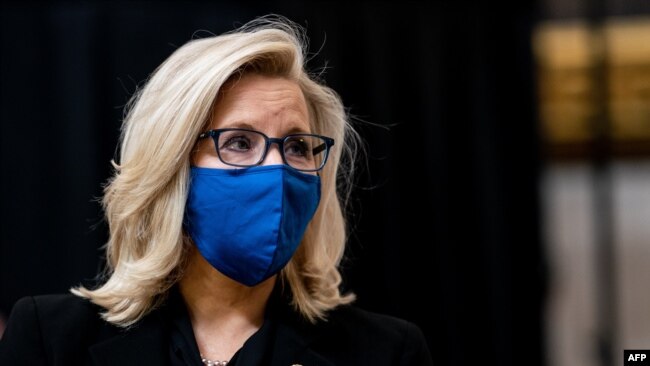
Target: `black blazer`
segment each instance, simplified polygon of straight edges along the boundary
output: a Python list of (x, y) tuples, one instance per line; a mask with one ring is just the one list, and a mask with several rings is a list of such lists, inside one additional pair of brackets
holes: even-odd
[[(169, 334), (164, 313), (161, 309), (152, 311), (134, 326), (126, 330), (111, 325), (99, 317), (100, 308), (85, 300), (72, 295), (50, 295), (24, 298), (16, 303), (8, 322), (4, 336), (0, 343), (0, 366), (23, 365), (120, 365), (168, 365)], [(382, 365), (403, 365), (426, 366), (433, 365), (422, 332), (413, 324), (396, 318), (372, 313), (350, 306), (342, 306), (329, 313), (328, 321), (311, 324), (303, 321), (294, 313), (279, 317), (277, 325), (271, 366), (301, 365), (305, 366)]]

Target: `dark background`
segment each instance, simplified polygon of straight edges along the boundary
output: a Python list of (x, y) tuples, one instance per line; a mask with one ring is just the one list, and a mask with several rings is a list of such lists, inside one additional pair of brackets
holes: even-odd
[(121, 2), (3, 3), (0, 12), (0, 156), (2, 171), (0, 203), (0, 311), (8, 314), (13, 303), (21, 296), (65, 291), (70, 287), (93, 278), (102, 264), (100, 247), (106, 242), (106, 229), (97, 200), (109, 175), (124, 106), (130, 95), (167, 56), (193, 37), (223, 32), (270, 12), (282, 14), (307, 28), (312, 53), (319, 52), (308, 64), (315, 71), (327, 65), (325, 79), (340, 95), (354, 117), (390, 128), (355, 122), (368, 145), (368, 166), (359, 177), (351, 206), (352, 236), (344, 268), (346, 287), (358, 293), (358, 306), (417, 322), (427, 336), (435, 365), (543, 365), (542, 309), (546, 279), (539, 227), (538, 177), (540, 165), (530, 33), (536, 17), (533, 3), (500, 8), (471, 2), (329, 3), (270, 2), (249, 4), (175, 1), (171, 2)]

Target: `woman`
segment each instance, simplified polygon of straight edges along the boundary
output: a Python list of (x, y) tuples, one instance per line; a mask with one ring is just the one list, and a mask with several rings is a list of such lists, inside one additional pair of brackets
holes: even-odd
[(105, 282), (96, 289), (74, 288), (71, 295), (22, 298), (15, 306), (0, 348), (0, 365), (424, 365), (432, 363), (420, 329), (408, 322), (352, 308), (353, 295), (340, 293), (341, 276), (337, 268), (344, 251), (345, 225), (337, 186), (353, 168), (340, 166), (342, 154), (350, 151), (353, 134), (337, 94), (305, 73), (302, 36), (289, 21), (264, 17), (226, 35), (194, 40), (177, 49), (154, 73), (144, 88), (136, 94), (123, 124), (120, 163), (106, 189), (103, 202), (110, 231), (107, 253), (109, 269)]

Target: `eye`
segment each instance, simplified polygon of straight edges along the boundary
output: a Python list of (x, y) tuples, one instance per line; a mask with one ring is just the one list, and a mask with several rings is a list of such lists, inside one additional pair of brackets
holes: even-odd
[(298, 157), (304, 157), (308, 158), (311, 154), (310, 153), (309, 143), (305, 139), (301, 138), (298, 138), (289, 140), (285, 143), (285, 155), (288, 155)]
[(230, 136), (220, 147), (220, 149), (226, 149), (234, 151), (239, 151), (243, 152), (247, 151), (251, 149), (251, 144), (250, 140), (245, 136)]

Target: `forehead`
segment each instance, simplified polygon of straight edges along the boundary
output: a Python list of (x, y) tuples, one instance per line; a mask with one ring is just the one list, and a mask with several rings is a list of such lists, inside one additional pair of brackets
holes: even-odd
[(285, 78), (259, 75), (255, 74), (246, 74), (227, 83), (222, 87), (213, 111), (211, 128), (222, 128), (241, 127), (252, 128), (272, 133), (277, 132), (282, 132), (287, 130), (309, 132), (309, 115), (304, 95), (298, 84), (291, 80)]

